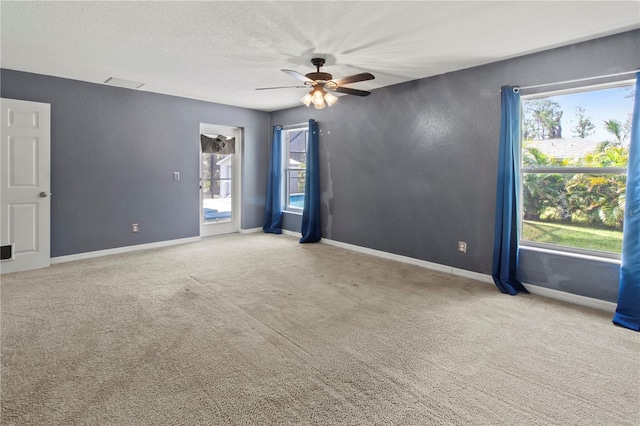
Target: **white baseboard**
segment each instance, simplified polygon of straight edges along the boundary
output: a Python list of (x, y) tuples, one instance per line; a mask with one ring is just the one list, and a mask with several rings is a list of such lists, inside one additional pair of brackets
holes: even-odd
[(492, 276), (487, 274), (484, 274), (472, 271), (456, 268), (452, 268), (452, 274), (455, 275), (472, 279), (489, 284), (494, 285), (494, 282)]
[(238, 232), (241, 234), (249, 234), (254, 233), (263, 232), (263, 228), (261, 227), (255, 227), (257, 228), (241, 229)]
[(282, 233), (285, 235), (292, 236), (292, 237), (301, 238), (302, 236), (303, 235), (299, 232), (292, 231), (284, 229), (282, 229)]
[(378, 257), (418, 266), (429, 269), (473, 279), (484, 282), (493, 283), (492, 277), (484, 274), (474, 272), (456, 268), (449, 266), (413, 258), (355, 245), (323, 238), (319, 242), (330, 245)]
[(535, 285), (527, 284), (522, 283), (531, 294), (533, 294), (575, 304), (600, 310), (612, 313), (616, 312), (616, 303), (601, 300), (578, 295), (553, 289), (551, 289)]
[[(454, 275), (472, 279), (485, 283), (494, 284), (493, 279), (491, 275), (484, 274), (448, 266), (390, 253), (346, 243), (323, 238), (319, 241), (325, 244), (350, 250), (365, 254), (409, 264)], [(609, 312), (615, 312), (616, 307), (615, 303), (587, 297), (529, 284), (524, 284), (526, 289), (532, 294), (601, 310)]]
[(51, 265), (93, 258), (117, 254), (127, 253), (137, 251), (164, 247), (202, 241), (200, 236), (194, 237), (150, 243), (131, 246), (121, 247), (110, 249), (96, 251), (56, 257), (51, 258)]

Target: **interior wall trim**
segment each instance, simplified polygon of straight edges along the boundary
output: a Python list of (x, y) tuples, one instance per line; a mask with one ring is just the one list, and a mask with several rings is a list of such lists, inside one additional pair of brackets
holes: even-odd
[(557, 300), (571, 303), (604, 311), (612, 313), (616, 311), (617, 304), (612, 302), (591, 298), (557, 290), (530, 284), (523, 283), (526, 289), (532, 294), (541, 296)]
[[(472, 279), (493, 285), (493, 278), (489, 275), (452, 267), (445, 265), (429, 262), (405, 256), (399, 255), (333, 240), (322, 238), (319, 242), (329, 245), (366, 254), (413, 265), (454, 275)], [(578, 305), (613, 313), (616, 309), (616, 304), (612, 302), (591, 298), (557, 290), (529, 284), (523, 283), (526, 289), (532, 294)], [(283, 233), (290, 234), (296, 234), (292, 232), (283, 230)]]
[(264, 228), (260, 227), (256, 227), (254, 228), (242, 229), (242, 228), (237, 231), (241, 234), (248, 234), (262, 232)]
[[(282, 233), (285, 235), (292, 236), (292, 237), (301, 238), (302, 236), (301, 232), (297, 232), (284, 229), (282, 229)], [(324, 242), (324, 240), (321, 240), (321, 242)]]
[(158, 248), (190, 243), (201, 241), (201, 237), (193, 237), (143, 244), (96, 251), (80, 253), (71, 255), (61, 256), (51, 258), (51, 264), (57, 264), (88, 259), (116, 254), (120, 254), (143, 250), (153, 249)]
[(426, 261), (409, 257), (386, 252), (356, 245), (323, 238), (320, 242), (330, 245), (378, 257), (418, 266), (425, 268), (468, 278), (487, 283), (493, 284), (493, 280), (491, 276), (484, 274)]

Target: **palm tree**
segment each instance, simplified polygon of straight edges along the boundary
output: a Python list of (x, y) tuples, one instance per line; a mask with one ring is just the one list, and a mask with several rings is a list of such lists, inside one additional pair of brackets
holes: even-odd
[[(583, 217), (593, 224), (600, 224), (610, 227), (621, 229), (624, 217), (626, 186), (626, 175), (614, 174), (591, 175), (587, 174), (577, 174), (567, 181), (566, 186), (570, 206), (579, 216)], [(586, 167), (626, 167), (628, 162), (628, 148), (609, 145), (604, 145), (600, 150), (587, 154), (584, 161)]]
[(523, 177), (523, 199), (524, 219), (529, 220), (540, 220), (543, 213), (555, 219), (566, 220), (568, 214), (564, 178), (562, 174), (554, 173), (545, 173), (544, 168), (550, 166), (567, 165), (551, 156), (547, 155), (537, 148), (533, 147), (527, 147), (523, 152), (523, 167), (528, 168), (539, 168), (541, 173), (526, 173)]
[(604, 120), (605, 126), (605, 130), (614, 135), (617, 140), (619, 146), (622, 146), (623, 139), (622, 130), (622, 123), (616, 119)]

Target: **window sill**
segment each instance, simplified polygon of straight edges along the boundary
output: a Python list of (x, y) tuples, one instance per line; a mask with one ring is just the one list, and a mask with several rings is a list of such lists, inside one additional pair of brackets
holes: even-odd
[(283, 210), (283, 213), (298, 215), (302, 215), (303, 213), (303, 211), (301, 210)]
[(612, 264), (621, 265), (621, 259), (597, 256), (570, 252), (545, 248), (537, 247), (526, 245), (520, 245), (518, 250), (522, 250), (554, 255), (559, 256), (569, 257), (586, 260)]

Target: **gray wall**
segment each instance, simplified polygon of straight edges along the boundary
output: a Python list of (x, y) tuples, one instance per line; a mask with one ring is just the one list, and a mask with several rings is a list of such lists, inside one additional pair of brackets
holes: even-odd
[[(271, 126), (275, 124), (287, 125), (318, 119), (321, 133), (320, 143), (323, 237), (486, 274), (491, 272), (500, 105), (499, 89), (503, 85), (532, 85), (640, 69), (640, 30), (377, 90), (369, 98), (342, 97), (335, 106), (321, 110), (298, 107), (270, 114), (211, 103), (1, 69), (1, 97), (51, 103), (52, 111), (52, 257), (199, 235), (198, 212), (198, 131), (200, 122), (244, 128), (242, 228), (262, 227)], [(584, 261), (523, 250), (521, 254), (521, 279), (528, 283), (611, 301), (616, 299), (618, 267), (609, 263)], [(300, 216), (285, 215), (284, 228), (300, 232)], [(468, 242), (467, 255), (456, 252), (459, 239)], [(140, 223), (142, 232), (133, 235), (129, 229), (131, 223)], [(172, 181), (172, 171), (181, 171), (181, 181)]]
[[(51, 215), (51, 253), (53, 257), (133, 245), (199, 236), (199, 122), (244, 128), (244, 145), (241, 227), (246, 228), (262, 227), (270, 134), (268, 113), (182, 98), (3, 69), (1, 76), (1, 97), (51, 103), (52, 136), (51, 145), (52, 210)], [(130, 232), (131, 223), (140, 223), (140, 232), (136, 234)], [(181, 181), (172, 181), (172, 171), (181, 172)]]
[[(272, 113), (271, 124), (287, 125), (317, 118), (320, 128), (320, 163), (323, 237), (335, 240), (485, 274), (491, 273), (500, 117), (500, 87), (504, 85), (535, 85), (640, 69), (640, 30), (609, 37), (376, 90), (368, 98), (342, 97), (333, 107), (317, 110), (303, 106)], [(612, 301), (617, 295), (617, 267), (597, 262), (578, 262), (555, 256), (553, 261), (537, 253), (527, 252), (522, 267), (522, 279), (528, 283)], [(299, 232), (298, 220), (284, 220), (288, 229)], [(467, 241), (467, 254), (457, 253), (458, 240)]]

